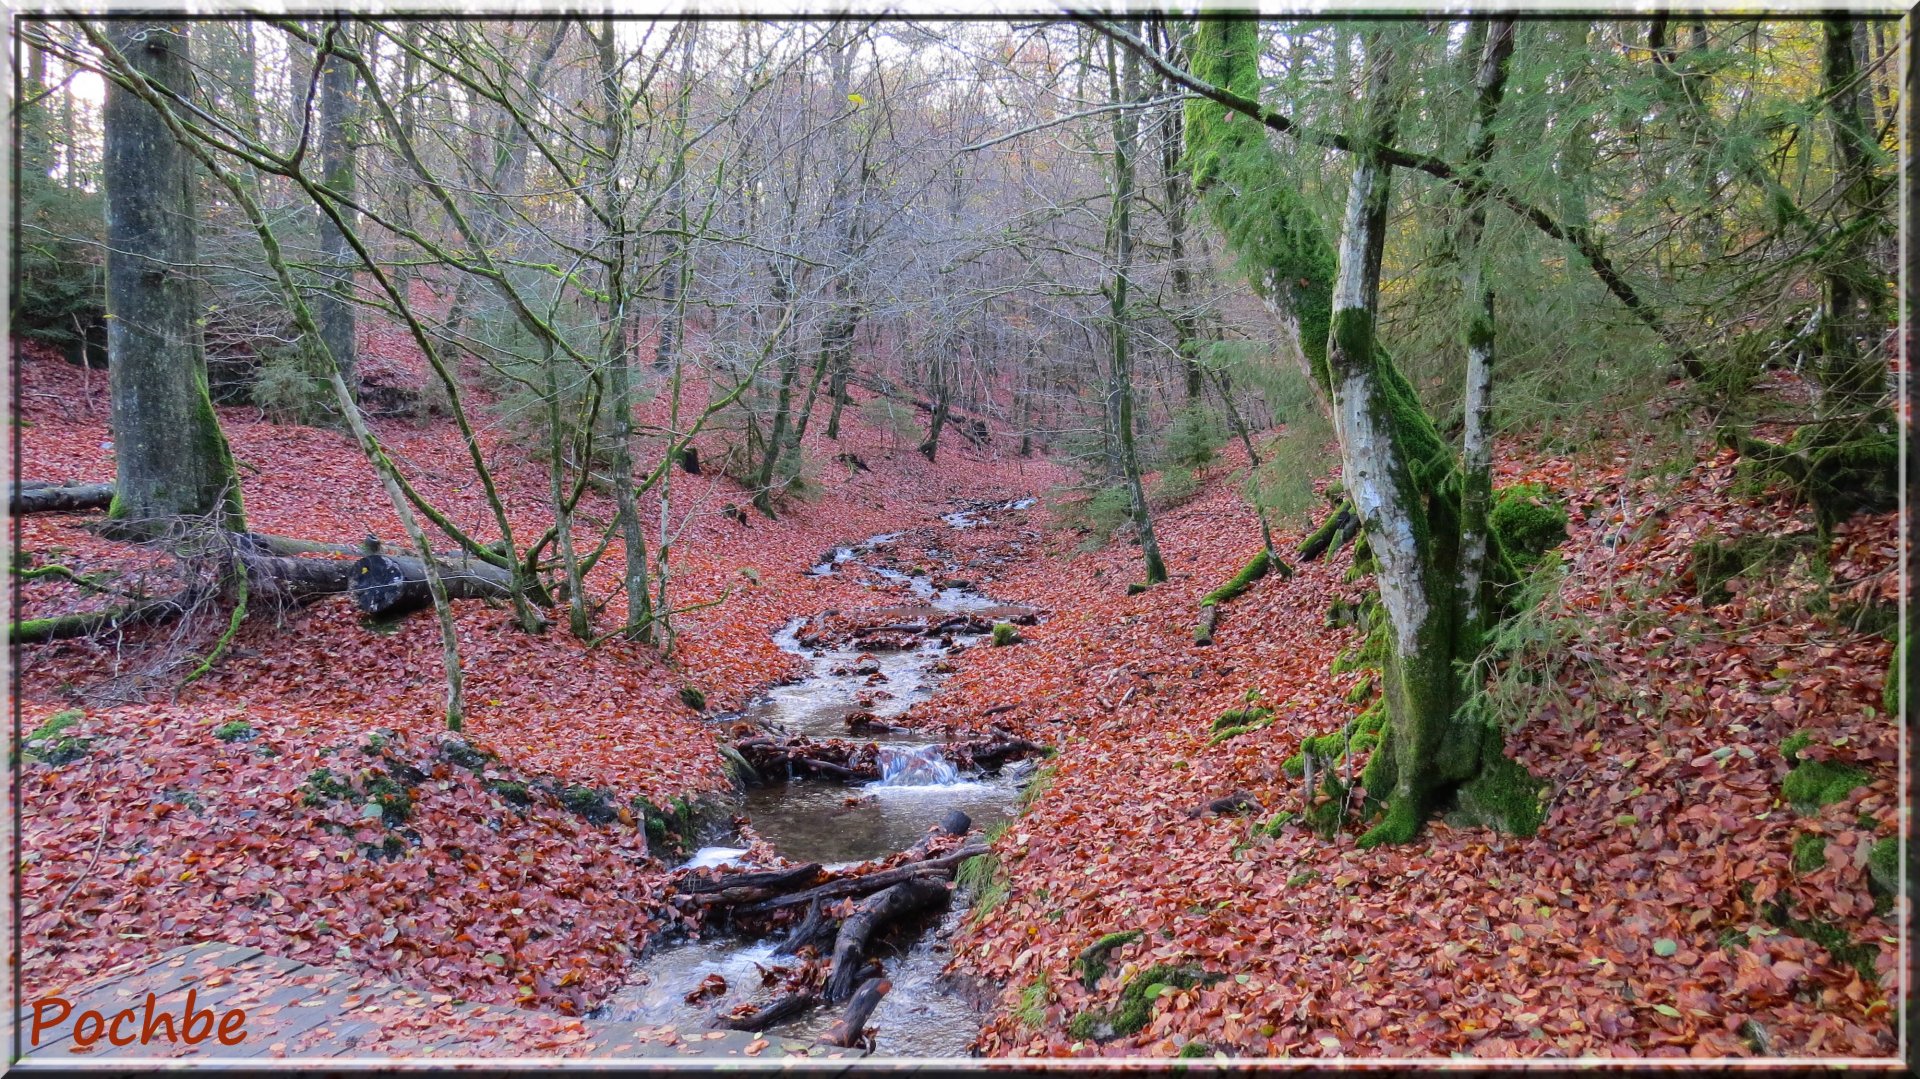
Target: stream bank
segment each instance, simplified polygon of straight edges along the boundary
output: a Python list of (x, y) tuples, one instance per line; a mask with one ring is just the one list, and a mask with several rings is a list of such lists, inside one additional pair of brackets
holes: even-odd
[[(769, 689), (736, 713), (719, 718), (758, 772), (743, 796), (740, 817), (680, 865), (681, 893), (714, 892), (733, 875), (800, 866), (802, 882), (840, 881), (895, 866), (982, 842), (978, 832), (1011, 818), (1040, 747), (1007, 736), (974, 743), (938, 740), (901, 722), (913, 705), (934, 697), (959, 653), (984, 644), (1000, 622), (1031, 624), (1041, 612), (999, 603), (962, 578), (963, 567), (941, 557), (938, 535), (1032, 507), (1031, 498), (962, 508), (915, 533), (935, 540), (923, 545), (938, 565), (901, 563), (902, 532), (886, 533), (827, 552), (807, 573), (858, 575), (883, 603), (792, 620), (772, 636), (776, 644), (808, 663), (804, 677)], [(698, 929), (654, 946), (635, 964), (635, 977), (595, 1013), (597, 1018), (693, 1031), (712, 1028), (786, 998), (817, 993), (834, 963), (831, 924), (794, 954), (783, 954), (799, 923), (841, 920), (844, 947), (847, 926), (871, 899), (831, 898), (766, 916), (734, 917), (732, 906), (693, 916)], [(877, 974), (891, 984), (864, 1022), (875, 1033), (870, 1050), (887, 1056), (954, 1057), (967, 1055), (984, 1019), (979, 1000), (945, 975), (951, 938), (967, 916), (971, 897), (957, 889), (879, 925), (861, 954), (865, 984)], [(790, 1044), (835, 1036), (845, 1003), (823, 1001), (763, 1029), (763, 1036)], [(945, 836), (934, 826), (963, 814), (972, 836)], [(951, 865), (938, 874), (898, 868), (922, 881), (951, 878)]]

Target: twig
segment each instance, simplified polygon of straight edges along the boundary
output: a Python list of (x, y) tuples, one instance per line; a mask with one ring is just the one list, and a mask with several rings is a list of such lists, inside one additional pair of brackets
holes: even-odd
[(103, 811), (100, 820), (100, 833), (93, 850), (92, 855), (87, 865), (69, 886), (66, 891), (51, 909), (63, 909), (81, 884), (90, 874), (97, 863), (106, 839), (112, 814)]

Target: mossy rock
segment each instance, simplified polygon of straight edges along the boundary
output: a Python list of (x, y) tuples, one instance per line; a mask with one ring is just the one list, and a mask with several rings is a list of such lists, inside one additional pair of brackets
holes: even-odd
[(1498, 538), (1502, 550), (1522, 566), (1536, 562), (1544, 553), (1567, 541), (1568, 514), (1563, 504), (1553, 497), (1545, 485), (1522, 483), (1501, 488), (1495, 492), (1488, 520), (1489, 528)]
[(1346, 699), (1348, 703), (1357, 705), (1365, 701), (1372, 695), (1374, 688), (1374, 679), (1370, 678), (1364, 678), (1353, 686), (1346, 694)]
[(532, 798), (528, 785), (523, 782), (503, 780), (496, 780), (488, 783), (488, 789), (512, 804), (523, 806), (531, 804)]
[(1816, 812), (1822, 807), (1844, 801), (1855, 789), (1866, 784), (1870, 777), (1864, 770), (1849, 764), (1824, 761), (1802, 760), (1787, 774), (1782, 784), (1782, 795), (1800, 813)]
[(385, 824), (392, 826), (405, 822), (413, 812), (413, 801), (410, 791), (402, 784), (391, 777), (382, 775), (370, 778), (365, 785), (369, 804), (379, 806)]
[(1074, 963), (1083, 987), (1092, 989), (1109, 969), (1109, 960), (1113, 952), (1141, 938), (1144, 933), (1136, 929), (1105, 934), (1081, 952)]
[(1748, 576), (1787, 561), (1814, 541), (1810, 536), (1749, 535), (1730, 541), (1710, 538), (1696, 541), (1691, 548), (1689, 564), (1696, 594), (1704, 605), (1713, 606), (1727, 602), (1732, 597), (1727, 583), (1738, 577)]
[(1012, 623), (1000, 622), (993, 625), (991, 638), (993, 647), (1001, 647), (1010, 646), (1019, 642), (1021, 638), (1017, 629)]
[(311, 807), (321, 806), (331, 801), (351, 799), (356, 794), (349, 781), (326, 768), (321, 768), (309, 773), (301, 788), (302, 804)]
[(1809, 833), (1803, 833), (1795, 837), (1792, 846), (1791, 864), (1796, 873), (1804, 874), (1814, 872), (1824, 867), (1827, 863), (1827, 842), (1826, 837)]
[(569, 785), (558, 794), (561, 804), (570, 811), (597, 825), (608, 824), (618, 819), (618, 814), (607, 792), (582, 785)]
[(1206, 1057), (1212, 1055), (1213, 1051), (1205, 1041), (1194, 1040), (1183, 1044), (1176, 1054), (1177, 1059), (1192, 1059)]
[(496, 755), (473, 745), (462, 738), (445, 736), (439, 746), (439, 752), (446, 759), (457, 766), (464, 768), (477, 774), (482, 772), (497, 759)]
[(28, 735), (25, 741), (25, 756), (53, 766), (62, 766), (80, 758), (90, 751), (92, 739), (85, 736), (68, 735), (64, 733), (84, 718), (84, 712), (78, 709), (69, 709), (54, 714)]
[(1503, 833), (1524, 837), (1534, 836), (1544, 819), (1544, 809), (1539, 798), (1546, 785), (1512, 759), (1502, 756), (1486, 764), (1478, 775), (1460, 787), (1456, 795), (1457, 808), (1451, 820), (1462, 825), (1488, 827)]
[(1281, 767), (1285, 774), (1295, 779), (1304, 778), (1305, 758), (1303, 753), (1297, 752), (1284, 760)]
[(216, 726), (212, 731), (214, 737), (225, 742), (248, 741), (255, 737), (257, 733), (246, 720), (233, 720)]
[(697, 712), (705, 712), (707, 705), (707, 699), (703, 690), (693, 685), (682, 685), (678, 692), (679, 699), (686, 707)]
[(1151, 1014), (1153, 1002), (1168, 992), (1208, 985), (1223, 979), (1225, 975), (1207, 971), (1196, 966), (1160, 964), (1142, 971), (1129, 980), (1112, 1015), (1113, 1036), (1125, 1036), (1133, 1034), (1144, 1028)]

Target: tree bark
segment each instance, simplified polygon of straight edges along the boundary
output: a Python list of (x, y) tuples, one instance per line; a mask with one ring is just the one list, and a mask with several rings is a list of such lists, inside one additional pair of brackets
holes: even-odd
[[(1114, 141), (1112, 203), (1108, 227), (1109, 248), (1114, 258), (1113, 277), (1109, 287), (1110, 379), (1109, 394), (1114, 403), (1114, 421), (1124, 479), (1129, 495), (1135, 533), (1142, 550), (1147, 585), (1165, 582), (1168, 573), (1158, 545), (1141, 475), (1141, 468), (1135, 440), (1134, 399), (1130, 353), (1129, 296), (1134, 235), (1131, 214), (1134, 190), (1138, 121), (1133, 109), (1116, 110), (1112, 123)], [(1141, 83), (1139, 55), (1129, 50), (1119, 71), (1110, 71), (1112, 99), (1118, 103), (1139, 100)], [(1116, 48), (1110, 39), (1107, 50), (1110, 68), (1114, 67)]]
[(114, 484), (57, 485), (43, 482), (25, 481), (9, 487), (9, 511), (16, 517), (35, 513), (52, 512), (71, 512), (104, 508), (111, 503), (114, 493)]
[[(108, 338), (117, 491), (108, 516), (139, 530), (173, 517), (223, 514), (227, 527), (243, 527), (241, 493), (230, 450), (210, 400), (193, 268), (197, 263), (195, 178), (190, 158), (160, 114), (138, 95), (110, 80), (104, 107), (104, 167), (107, 191), (107, 282)], [(123, 21), (110, 24), (111, 40), (132, 68), (183, 97), (192, 94), (187, 21)]]
[(867, 979), (853, 996), (843, 1016), (817, 1038), (817, 1043), (846, 1048), (860, 1044), (866, 1022), (883, 998), (891, 990), (891, 982), (884, 977)]
[[(1485, 737), (1478, 726), (1453, 723), (1458, 697), (1456, 583), (1458, 536), (1457, 507), (1440, 488), (1451, 451), (1435, 432), (1414, 391), (1376, 342), (1377, 297), (1389, 202), (1389, 168), (1377, 151), (1356, 153), (1339, 246), (1328, 362), (1346, 487), (1379, 567), (1376, 576), (1388, 621), (1389, 644), (1384, 674), (1390, 725), (1365, 777), (1369, 794), (1386, 802), (1386, 818), (1360, 838), (1363, 845), (1410, 840), (1437, 794), (1477, 772)], [(1399, 92), (1393, 77), (1394, 49), (1383, 30), (1367, 37), (1367, 143), (1375, 147), (1389, 145), (1396, 127)]]
[[(1458, 244), (1462, 266), (1462, 299), (1467, 308), (1465, 338), (1467, 361), (1462, 467), (1460, 599), (1462, 628), (1470, 640), (1476, 640), (1489, 611), (1484, 593), (1489, 542), (1489, 516), (1492, 500), (1492, 400), (1494, 349), (1494, 292), (1485, 275), (1485, 255), (1481, 247), (1486, 205), (1484, 193), (1468, 194)], [(1469, 166), (1477, 175), (1485, 170), (1494, 150), (1492, 125), (1505, 89), (1507, 66), (1514, 44), (1514, 20), (1511, 16), (1494, 19), (1487, 27), (1475, 78), (1477, 106), (1469, 136)]]
[(886, 888), (863, 901), (855, 912), (842, 923), (832, 954), (831, 973), (825, 987), (826, 998), (831, 1002), (846, 1000), (853, 994), (858, 973), (864, 962), (864, 954), (873, 935), (890, 923), (927, 910), (948, 900), (950, 893), (945, 884), (924, 878), (912, 878)]
[[(327, 213), (316, 207), (314, 211), (320, 254), (324, 264), (321, 287), (315, 291), (312, 307), (326, 344), (356, 400), (359, 392), (355, 311), (352, 300), (355, 256), (342, 228)], [(335, 56), (325, 57), (321, 74), (317, 131), (322, 187), (346, 200), (354, 196), (355, 174), (352, 140), (354, 71), (350, 62)], [(326, 40), (346, 44), (347, 21), (336, 18), (327, 24)], [(351, 226), (355, 213), (350, 206), (340, 205)]]

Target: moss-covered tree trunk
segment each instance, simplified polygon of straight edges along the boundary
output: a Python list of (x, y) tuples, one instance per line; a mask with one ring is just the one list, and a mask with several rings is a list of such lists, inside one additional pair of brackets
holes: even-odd
[[(1494, 292), (1485, 275), (1485, 258), (1481, 243), (1486, 217), (1486, 197), (1482, 190), (1465, 197), (1465, 211), (1458, 239), (1467, 361), (1464, 434), (1462, 448), (1462, 502), (1460, 593), (1463, 632), (1475, 641), (1489, 612), (1484, 592), (1489, 541), (1489, 517), (1492, 501), (1492, 398), (1494, 363)], [(1507, 65), (1514, 42), (1514, 19), (1504, 16), (1486, 25), (1475, 75), (1476, 107), (1470, 134), (1468, 168), (1482, 174), (1494, 153), (1493, 122), (1505, 88)]]
[[(636, 305), (628, 289), (628, 267), (632, 237), (629, 217), (630, 193), (622, 182), (626, 111), (613, 23), (603, 17), (597, 34), (589, 34), (595, 47), (599, 90), (604, 110), (601, 147), (607, 203), (604, 214), (609, 243), (606, 279), (608, 302), (607, 333), (603, 341), (611, 410), (610, 459), (618, 523), (624, 551), (623, 585), (627, 601), (623, 634), (635, 639), (650, 641), (653, 625), (646, 540), (640, 524), (632, 451), (633, 427), (632, 356), (637, 344)], [(670, 331), (663, 321), (662, 337)]]
[[(147, 529), (169, 518), (224, 513), (227, 528), (243, 529), (241, 493), (229, 446), (218, 424), (210, 399), (196, 285), (196, 182), (189, 153), (176, 140), (163, 117), (136, 94), (110, 82), (104, 104), (108, 338), (117, 491), (108, 515), (134, 528)], [(187, 22), (131, 21), (108, 24), (112, 42), (134, 69), (183, 96), (192, 96)]]
[(1825, 273), (1819, 374), (1822, 418), (1861, 431), (1887, 429), (1891, 419), (1888, 389), (1888, 367), (1880, 339), (1886, 333), (1887, 275), (1873, 262), (1873, 245), (1879, 234), (1873, 225), (1888, 220), (1883, 205), (1888, 184), (1878, 165), (1883, 152), (1870, 129), (1864, 99), (1867, 80), (1862, 77), (1854, 47), (1853, 19), (1843, 14), (1824, 19), (1823, 93), (1837, 156), (1837, 182), (1847, 213), (1844, 238)]
[[(1335, 257), (1325, 238), (1323, 225), (1299, 193), (1286, 182), (1281, 156), (1269, 143), (1265, 126), (1206, 98), (1188, 102), (1184, 128), (1194, 187), (1255, 291), (1274, 319), (1284, 346), (1295, 355), (1327, 405), (1330, 400), (1325, 358)], [(1261, 44), (1257, 20), (1250, 18), (1211, 18), (1198, 21), (1192, 38), (1191, 65), (1194, 76), (1247, 99), (1258, 101)]]
[[(359, 386), (353, 293), (355, 254), (344, 233), (329, 214), (315, 208), (315, 218), (321, 258), (324, 265), (321, 288), (317, 291), (312, 304), (321, 332), (347, 386), (357, 396)], [(355, 175), (352, 140), (354, 69), (345, 59), (329, 55), (322, 64), (317, 130), (322, 187), (348, 200), (354, 195)], [(328, 29), (328, 39), (345, 44), (346, 20), (334, 19)], [(343, 204), (340, 209), (352, 223), (353, 209)]]
[[(1385, 802), (1386, 818), (1362, 837), (1362, 845), (1409, 840), (1440, 796), (1478, 772), (1488, 740), (1483, 727), (1455, 722), (1463, 684), (1455, 664), (1462, 656), (1457, 581), (1459, 546), (1458, 488), (1450, 473), (1452, 457), (1407, 382), (1375, 339), (1378, 287), (1389, 204), (1390, 171), (1374, 151), (1356, 152), (1340, 239), (1327, 360), (1343, 462), (1344, 483), (1367, 535), (1386, 618), (1384, 681), (1390, 724), (1364, 780), (1370, 795)], [(1371, 147), (1389, 144), (1396, 126), (1399, 91), (1393, 78), (1394, 50), (1386, 32), (1373, 32), (1367, 38), (1366, 136)]]
[[(1125, 109), (1113, 112), (1113, 182), (1108, 230), (1109, 248), (1113, 257), (1113, 277), (1108, 286), (1110, 350), (1109, 395), (1114, 407), (1115, 434), (1124, 480), (1129, 496), (1133, 526), (1143, 554), (1147, 584), (1163, 583), (1168, 574), (1158, 545), (1145, 493), (1135, 438), (1134, 399), (1130, 351), (1129, 298), (1134, 237), (1132, 218), (1139, 122), (1135, 110)], [(1130, 50), (1115, 72), (1116, 49), (1110, 38), (1107, 47), (1113, 100), (1132, 103), (1140, 98), (1141, 80), (1139, 56)]]

